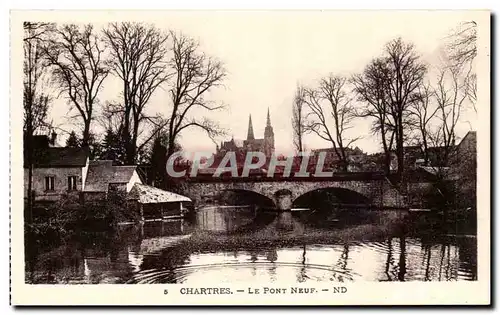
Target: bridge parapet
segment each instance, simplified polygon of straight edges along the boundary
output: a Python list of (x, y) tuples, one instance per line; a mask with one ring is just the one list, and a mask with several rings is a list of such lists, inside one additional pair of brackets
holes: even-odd
[[(307, 193), (315, 190), (327, 188), (336, 188), (343, 189), (355, 192), (367, 198), (373, 206), (384, 208), (405, 208), (406, 206), (403, 196), (399, 192), (384, 176), (377, 175), (363, 180), (354, 176), (350, 179), (345, 176), (333, 178), (317, 178), (297, 179), (289, 178), (281, 180), (274, 178), (261, 178), (255, 179), (244, 178), (224, 179), (216, 178), (190, 181), (187, 185), (187, 189), (184, 193), (195, 202), (202, 202), (206, 199), (211, 199), (217, 196), (221, 191), (240, 191), (238, 190), (250, 191), (265, 196), (274, 202), (275, 206), (279, 209), (285, 210), (290, 207), (294, 200)], [(289, 192), (289, 197), (283, 197), (287, 194), (280, 194), (285, 191)]]

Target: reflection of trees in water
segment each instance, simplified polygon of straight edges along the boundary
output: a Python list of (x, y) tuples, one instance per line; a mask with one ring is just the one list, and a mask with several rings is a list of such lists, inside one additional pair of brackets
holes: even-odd
[[(345, 273), (345, 274), (349, 274), (349, 270), (347, 269), (347, 265), (349, 258), (349, 245), (345, 244), (343, 247), (342, 253), (336, 265), (336, 270), (339, 270)], [(340, 283), (344, 281), (344, 277), (342, 274), (338, 274), (340, 275), (337, 275), (337, 279)]]
[[(441, 241), (440, 247), (434, 246), (435, 241), (429, 242), (425, 240), (419, 240), (421, 249), (418, 253), (414, 253), (416, 244), (410, 243), (410, 247), (408, 247), (406, 236), (399, 236), (400, 249), (398, 266), (397, 281), (415, 280), (419, 279), (425, 281), (446, 281), (455, 280), (459, 278), (457, 271), (457, 264), (459, 264), (456, 247), (454, 245)], [(437, 278), (435, 273), (437, 269)], [(407, 253), (409, 249), (411, 252)]]
[(440, 256), (439, 274), (439, 280), (441, 281), (442, 279), (443, 263), (445, 255), (446, 250), (446, 246), (443, 244), (441, 245)]
[[(415, 242), (402, 236), (397, 238), (399, 241), (398, 249), (400, 250), (396, 264), (394, 260), (395, 252), (393, 243), (395, 239), (389, 239), (387, 242), (385, 272), (386, 280), (380, 281), (406, 281), (410, 280), (431, 281), (447, 281), (463, 279), (470, 280), (475, 280), (477, 277), (477, 269), (475, 266), (476, 253), (475, 252), (475, 240), (464, 240), (459, 238), (447, 240), (445, 239), (427, 238), (419, 239)], [(420, 250), (416, 249), (417, 245)]]
[(394, 270), (396, 270), (395, 262), (393, 254), (394, 250), (393, 245), (392, 238), (389, 238), (387, 242), (388, 242), (387, 251), (387, 258), (385, 268), (385, 273), (387, 276), (387, 280), (385, 281), (392, 281), (395, 279), (395, 275), (393, 273)]
[[(250, 256), (250, 260), (253, 264), (254, 263), (258, 260), (257, 253), (255, 251), (251, 251), (250, 254), (251, 258)], [(255, 265), (253, 265), (252, 272), (252, 276), (255, 277), (257, 273), (257, 269)]]
[(406, 238), (404, 235), (400, 237), (400, 248), (399, 265), (398, 280), (401, 281), (405, 281), (406, 267)]
[(477, 280), (477, 242), (476, 238), (464, 238), (457, 241), (458, 251), (458, 258), (460, 262), (460, 268), (465, 271), (470, 271), (470, 275), (469, 280)]
[(276, 271), (277, 267), (275, 263), (278, 258), (277, 252), (278, 248), (279, 247), (275, 246), (270, 247), (260, 248), (251, 248), (246, 251), (250, 256), (250, 261), (253, 265), (252, 269), (252, 276), (256, 276), (257, 274), (258, 265), (256, 264), (259, 260), (259, 256), (264, 257), (266, 261), (272, 264), (268, 270), (270, 278), (271, 278), (273, 282), (277, 280), (276, 275)]
[[(349, 255), (350, 249), (350, 245), (347, 243), (342, 246), (342, 250), (341, 254), (336, 263), (331, 266), (332, 275), (331, 280), (335, 279), (335, 281), (342, 282), (346, 280), (352, 280), (351, 275), (351, 271), (348, 267)], [(296, 277), (297, 282), (303, 282), (309, 279), (307, 272), (308, 268), (308, 264), (306, 264), (307, 246), (305, 243), (302, 247), (301, 268), (298, 269)], [(314, 264), (318, 262), (312, 262)]]
[(275, 263), (278, 257), (277, 253), (277, 249), (274, 247), (267, 251), (266, 259), (273, 264), (270, 269), (269, 267), (269, 273), (270, 279), (272, 282), (277, 281), (276, 272), (277, 267)]
[(301, 265), (302, 263), (302, 266), (299, 271), (297, 275), (297, 282), (304, 282), (307, 277), (306, 272), (306, 244), (304, 244), (303, 247)]
[[(458, 269), (461, 262), (458, 256), (460, 249), (457, 245), (444, 240), (436, 244), (435, 241), (430, 241), (422, 240), (421, 247), (423, 251), (421, 262), (421, 267), (424, 272), (423, 277), (424, 281), (445, 281), (456, 280), (462, 278), (458, 273)], [(471, 270), (467, 270), (466, 273), (472, 272)]]
[(453, 263), (455, 260), (454, 258), (452, 262), (451, 251), (451, 247), (453, 247), (449, 244), (444, 244), (444, 242), (441, 246), (441, 251), (440, 249), (441, 256), (439, 270), (439, 281), (443, 280), (447, 281), (451, 280), (456, 279), (456, 272), (453, 271), (457, 268), (454, 268)]
[(424, 249), (423, 262), (424, 265), (425, 263), (425, 274), (424, 279), (425, 281), (429, 281), (431, 280), (430, 273), (431, 253), (432, 253), (431, 249), (431, 245), (422, 245)]

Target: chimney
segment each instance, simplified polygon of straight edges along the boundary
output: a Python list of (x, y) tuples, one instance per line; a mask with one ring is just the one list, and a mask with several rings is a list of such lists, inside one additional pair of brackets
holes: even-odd
[(54, 146), (56, 145), (56, 143), (57, 133), (54, 131), (52, 131), (50, 140), (50, 144)]

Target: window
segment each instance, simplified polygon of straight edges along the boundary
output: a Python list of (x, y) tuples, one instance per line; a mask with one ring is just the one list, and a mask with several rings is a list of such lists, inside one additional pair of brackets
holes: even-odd
[(77, 188), (77, 176), (68, 176), (68, 190), (76, 190)]
[(45, 178), (45, 190), (48, 191), (52, 191), (54, 190), (54, 186), (55, 178), (54, 176), (48, 176), (46, 177)]

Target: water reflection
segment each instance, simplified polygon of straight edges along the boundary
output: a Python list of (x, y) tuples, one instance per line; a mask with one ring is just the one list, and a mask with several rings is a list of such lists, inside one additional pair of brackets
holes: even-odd
[(232, 232), (243, 228), (244, 226), (252, 223), (256, 217), (257, 212), (254, 206), (245, 206), (241, 207), (235, 206), (215, 206), (213, 207), (206, 207), (199, 209), (196, 213), (196, 224), (199, 229), (207, 230), (217, 232)]
[[(230, 207), (203, 209), (191, 220), (148, 222), (143, 224), (124, 226), (113, 232), (87, 235), (79, 238), (72, 243), (39, 256), (35, 273), (27, 278), (36, 283), (184, 283), (193, 284), (250, 282), (261, 283), (276, 281), (284, 282), (351, 281), (430, 281), (477, 280), (476, 241), (474, 237), (421, 238), (401, 235), (369, 242), (363, 238), (346, 241), (335, 241), (336, 228), (316, 228), (290, 213), (277, 213), (261, 212), (251, 207)], [(352, 228), (344, 227), (348, 231)]]

